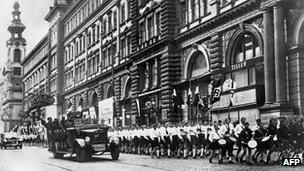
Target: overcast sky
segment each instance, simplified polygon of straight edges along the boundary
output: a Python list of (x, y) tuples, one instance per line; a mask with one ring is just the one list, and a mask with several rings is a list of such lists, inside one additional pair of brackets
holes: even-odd
[[(29, 53), (32, 49), (43, 37), (47, 33), (48, 27), (48, 23), (43, 19), (49, 11), (49, 7), (52, 5), (54, 0), (19, 0), (20, 5), (21, 17), (22, 22), (26, 27), (25, 31), (23, 32), (23, 36), (27, 42), (26, 53)], [(7, 29), (11, 22), (12, 18), (13, 5), (16, 0), (0, 0), (0, 67), (2, 68), (6, 61), (7, 56), (6, 41), (10, 38), (10, 34)]]

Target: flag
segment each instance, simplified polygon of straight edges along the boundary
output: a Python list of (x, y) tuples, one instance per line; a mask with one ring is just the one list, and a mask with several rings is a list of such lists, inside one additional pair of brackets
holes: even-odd
[(203, 109), (206, 105), (204, 103), (203, 99), (199, 97), (198, 105), (199, 104)]
[(173, 95), (172, 93), (173, 102), (173, 106), (181, 106), (183, 103), (183, 101), (181, 97), (177, 95), (176, 89), (173, 89)]
[(195, 90), (194, 96), (193, 99), (193, 104), (195, 107), (198, 103), (200, 98), (199, 95), (199, 87), (197, 86)]
[(188, 92), (187, 103), (188, 106), (192, 104), (193, 102), (192, 92), (190, 88), (189, 88)]
[(220, 100), (221, 93), (221, 89), (222, 79), (221, 77), (219, 78), (214, 78), (212, 81), (212, 88), (210, 100), (210, 104), (213, 104)]

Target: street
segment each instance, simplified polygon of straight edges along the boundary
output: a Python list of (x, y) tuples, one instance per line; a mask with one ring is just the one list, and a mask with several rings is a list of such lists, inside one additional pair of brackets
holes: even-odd
[(95, 157), (90, 161), (83, 163), (79, 163), (75, 161), (75, 155), (71, 158), (67, 156), (63, 159), (54, 159), (51, 153), (48, 152), (46, 148), (32, 147), (25, 147), (21, 150), (0, 150), (0, 170), (3, 171), (93, 171), (97, 170), (108, 171), (154, 171), (158, 170), (173, 171), (199, 171), (211, 170), (214, 171), (222, 170), (220, 171), (233, 170), (237, 171), (250, 170), (269, 171), (273, 170), (278, 171), (292, 170), (299, 171), (304, 169), (304, 167), (297, 167), (293, 168), (289, 167), (288, 168), (277, 165), (271, 166), (260, 165), (250, 166), (238, 164), (226, 164), (220, 165), (216, 163), (210, 164), (207, 159), (160, 159), (152, 158), (149, 156), (144, 156), (125, 154), (121, 154), (119, 161), (112, 161), (110, 155), (104, 155), (97, 157)]

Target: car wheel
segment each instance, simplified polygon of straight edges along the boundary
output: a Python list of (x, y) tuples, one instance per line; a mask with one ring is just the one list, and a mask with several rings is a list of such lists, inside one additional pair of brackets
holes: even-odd
[(111, 150), (111, 156), (113, 160), (118, 160), (120, 151), (119, 150), (119, 146), (117, 145), (113, 145), (112, 149)]
[(22, 145), (21, 144), (20, 149), (22, 149)]
[(4, 148), (5, 149), (7, 149), (6, 145)]
[(16, 150), (18, 146), (15, 146), (15, 148)]
[(86, 156), (85, 153), (85, 149), (80, 147), (77, 147), (76, 152), (76, 159), (78, 162), (82, 162), (85, 161)]

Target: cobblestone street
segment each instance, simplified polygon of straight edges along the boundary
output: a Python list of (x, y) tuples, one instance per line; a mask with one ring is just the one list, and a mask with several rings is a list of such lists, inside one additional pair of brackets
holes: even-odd
[(79, 163), (75, 161), (75, 155), (71, 158), (67, 156), (63, 159), (54, 159), (51, 153), (48, 153), (46, 148), (26, 147), (21, 150), (0, 150), (0, 171), (14, 171), (18, 170), (27, 171), (75, 171), (77, 170), (82, 171), (92, 171), (96, 170), (109, 171), (152, 171), (156, 170), (177, 171), (206, 171), (210, 170), (215, 171), (222, 171), (226, 170), (237, 171), (251, 170), (268, 171), (279, 171), (292, 170), (299, 171), (304, 169), (303, 167), (288, 168), (276, 165), (274, 166), (270, 166), (260, 165), (250, 166), (238, 164), (226, 164), (220, 165), (216, 163), (210, 164), (207, 159), (155, 159), (157, 158), (152, 159), (148, 156), (144, 156), (125, 154), (121, 154), (119, 161), (111, 161), (110, 155), (105, 155), (93, 158), (91, 161), (83, 163)]

